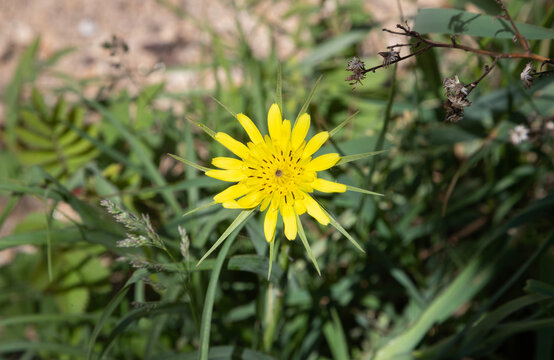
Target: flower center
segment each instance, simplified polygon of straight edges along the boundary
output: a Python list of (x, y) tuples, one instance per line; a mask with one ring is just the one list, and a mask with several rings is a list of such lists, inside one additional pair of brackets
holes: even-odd
[(281, 177), (283, 174), (282, 170), (278, 169), (275, 171), (275, 176), (277, 177)]

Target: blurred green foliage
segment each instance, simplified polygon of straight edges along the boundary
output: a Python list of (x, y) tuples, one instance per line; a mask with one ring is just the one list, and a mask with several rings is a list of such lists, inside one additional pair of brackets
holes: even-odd
[[(26, 215), (11, 233), (0, 240), (0, 249), (15, 256), (0, 272), (0, 359), (97, 359), (197, 359), (201, 346), (209, 346), (209, 359), (432, 359), (461, 358), (552, 359), (554, 352), (554, 226), (554, 138), (542, 126), (554, 117), (554, 77), (541, 78), (527, 91), (518, 79), (523, 62), (504, 60), (470, 97), (473, 103), (458, 124), (443, 123), (442, 79), (457, 74), (465, 79), (477, 78), (487, 60), (463, 52), (450, 61), (438, 50), (410, 65), (405, 63), (370, 75), (355, 92), (344, 80), (346, 59), (357, 54), (356, 45), (380, 26), (365, 12), (362, 1), (345, 1), (315, 24), (307, 22), (307, 15), (320, 13), (320, 5), (299, 1), (286, 15), (300, 17), (294, 44), (306, 52), (302, 58), (281, 59), (284, 115), (294, 118), (320, 74), (324, 75), (308, 109), (317, 130), (331, 130), (355, 111), (360, 113), (320, 152), (337, 151), (344, 155), (374, 151), (381, 146), (388, 151), (373, 159), (353, 162), (333, 169), (330, 175), (340, 182), (386, 194), (381, 198), (349, 193), (321, 196), (322, 203), (368, 252), (362, 255), (338, 232), (305, 219), (304, 226), (322, 273), (319, 278), (299, 241), (289, 243), (278, 237), (271, 279), (267, 280), (268, 249), (259, 216), (254, 216), (227, 239), (223, 249), (196, 268), (195, 264), (237, 216), (237, 212), (212, 206), (184, 218), (183, 212), (208, 204), (223, 184), (169, 159), (167, 152), (206, 165), (212, 157), (226, 155), (225, 149), (193, 126), (187, 118), (244, 140), (243, 130), (230, 114), (208, 96), (218, 99), (232, 111), (246, 113), (264, 130), (268, 106), (276, 100), (277, 53), (273, 42), (268, 59), (255, 58), (238, 21), (238, 46), (225, 43), (208, 24), (199, 25), (213, 38), (206, 50), (209, 61), (197, 71), (212, 70), (216, 83), (213, 91), (194, 89), (182, 94), (167, 93), (162, 83), (144, 87), (137, 95), (103, 89), (94, 97), (83, 95), (87, 82), (69, 81), (52, 94), (35, 88), (35, 79), (69, 49), (44, 60), (37, 59), (38, 39), (23, 55), (9, 87), (5, 91), (6, 122), (0, 133), (0, 193), (6, 200), (0, 215), (0, 227), (23, 197), (39, 198), (44, 209)], [(99, 206), (99, 199), (107, 199), (135, 214), (147, 214), (164, 247), (121, 248), (115, 245), (130, 232)], [(536, 1), (533, 8), (525, 22), (550, 28), (554, 17), (547, 1)], [(509, 129), (524, 123), (540, 134), (517, 146), (509, 143)], [(487, 33), (480, 41), (482, 45), (512, 52), (518, 45)], [(184, 114), (158, 104), (159, 98), (184, 104)], [(532, 47), (545, 49), (552, 58), (551, 38), (530, 43)], [(490, 1), (471, 1), (485, 12), (494, 15)], [(162, 4), (185, 18), (188, 14), (161, 0)], [(244, 76), (236, 84), (231, 71), (237, 67)], [(520, 10), (525, 1), (512, 1), (508, 10)], [(258, 2), (247, 1), (241, 10), (247, 11)], [(368, 63), (378, 63), (377, 57), (363, 59)]]

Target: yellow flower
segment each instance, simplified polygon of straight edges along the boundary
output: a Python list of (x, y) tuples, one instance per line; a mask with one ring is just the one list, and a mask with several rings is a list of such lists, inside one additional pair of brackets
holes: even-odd
[(264, 232), (266, 240), (270, 243), (268, 277), (271, 271), (274, 247), (275, 231), (279, 213), (283, 220), (285, 237), (290, 240), (294, 240), (298, 234), (318, 273), (319, 269), (304, 232), (299, 216), (306, 212), (323, 225), (331, 224), (362, 252), (364, 251), (358, 243), (311, 195), (316, 190), (329, 193), (341, 193), (349, 190), (372, 195), (383, 195), (371, 191), (326, 180), (318, 177), (318, 172), (326, 170), (336, 165), (365, 158), (384, 152), (378, 151), (341, 157), (336, 153), (326, 154), (313, 158), (313, 156), (326, 141), (344, 126), (355, 114), (345, 120), (330, 132), (320, 132), (307, 141), (305, 139), (310, 126), (310, 116), (305, 113), (300, 115), (295, 124), (282, 118), (280, 107), (273, 103), (268, 112), (268, 125), (269, 135), (263, 136), (250, 118), (243, 114), (234, 115), (251, 139), (246, 145), (223, 132), (216, 133), (201, 123), (196, 124), (239, 158), (217, 157), (212, 160), (212, 164), (219, 169), (210, 169), (175, 155), (170, 155), (175, 159), (204, 172), (207, 176), (227, 182), (236, 183), (216, 195), (213, 202), (190, 211), (186, 215), (215, 204), (221, 203), (224, 208), (243, 210), (200, 260), (198, 265), (211, 254), (230, 234), (241, 226), (258, 207), (261, 212), (265, 211)]
[(310, 126), (310, 116), (306, 113), (300, 116), (293, 128), (289, 120), (283, 120), (279, 106), (274, 103), (269, 110), (268, 117), (269, 135), (263, 136), (250, 118), (243, 114), (238, 114), (237, 118), (251, 140), (245, 145), (227, 134), (220, 132), (215, 134), (215, 139), (241, 159), (216, 156), (211, 163), (222, 170), (208, 170), (205, 175), (227, 182), (238, 182), (215, 196), (214, 201), (226, 208), (235, 209), (252, 209), (260, 206), (260, 211), (265, 211), (264, 232), (266, 240), (270, 243), (274, 238), (275, 230), (279, 212), (283, 220), (285, 237), (290, 240), (294, 240), (298, 232), (297, 216), (306, 212), (323, 225), (328, 225), (331, 220), (310, 194), (315, 190), (326, 192), (346, 192), (346, 185), (333, 182), (317, 177), (317, 172), (329, 169), (339, 162), (340, 156), (336, 153), (331, 153), (312, 158), (313, 154), (322, 146), (329, 137), (329, 133), (325, 131), (319, 133), (306, 142), (305, 138)]

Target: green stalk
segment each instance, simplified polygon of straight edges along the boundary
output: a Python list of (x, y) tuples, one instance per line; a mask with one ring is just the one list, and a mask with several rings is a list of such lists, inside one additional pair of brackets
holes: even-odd
[(208, 360), (209, 342), (213, 308), (217, 284), (218, 283), (219, 275), (223, 266), (224, 261), (232, 243), (240, 230), (240, 228), (235, 230), (233, 234), (225, 241), (217, 257), (216, 262), (212, 271), (207, 291), (202, 314), (200, 337), (199, 360)]
[[(391, 118), (391, 114), (392, 106), (396, 90), (396, 82), (397, 64), (394, 64), (394, 67), (391, 81), (391, 85), (389, 91), (387, 103), (385, 111), (385, 116), (383, 126), (380, 133), (376, 144), (373, 152), (381, 151), (383, 147), (385, 136), (386, 135)], [(377, 158), (378, 157), (374, 157), (372, 162), (371, 169), (366, 181), (366, 185), (364, 188), (368, 186), (371, 182), (372, 177), (376, 168)]]
[(289, 265), (288, 250), (290, 245), (288, 240), (284, 240), (281, 246), (278, 261), (284, 272), (284, 274), (278, 286), (272, 283), (269, 283), (267, 295), (265, 327), (263, 335), (263, 349), (265, 353), (270, 354), (271, 352), (277, 329), (282, 312), (285, 298), (285, 293), (287, 278), (287, 274)]

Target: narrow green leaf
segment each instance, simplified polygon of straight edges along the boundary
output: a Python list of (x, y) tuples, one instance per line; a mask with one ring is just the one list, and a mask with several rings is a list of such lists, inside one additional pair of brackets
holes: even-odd
[[(216, 262), (212, 271), (209, 282), (202, 313), (200, 335), (199, 360), (208, 360), (209, 343), (214, 301), (219, 275), (223, 266), (224, 261), (230, 248), (232, 243), (238, 234), (240, 230), (237, 226), (234, 227), (234, 230), (233, 234), (223, 246), (217, 257)], [(244, 211), (237, 217), (237, 221), (243, 214), (247, 213), (246, 217), (242, 219), (241, 224), (254, 210), (250, 210), (248, 211)]]
[(348, 117), (333, 129), (330, 131), (329, 132), (329, 137), (331, 137), (333, 136), (339, 131), (351, 120), (360, 112), (358, 111), (357, 111)]
[(275, 246), (275, 233), (274, 233), (272, 241), (270, 241), (269, 248), (269, 259), (268, 270), (267, 279), (269, 280), (271, 276), (272, 265), (274, 260), (275, 254), (274, 248)]
[(183, 158), (176, 155), (170, 154), (168, 154), (168, 155), (177, 160), (187, 165), (195, 168), (201, 171), (206, 172), (214, 169), (212, 169), (202, 166)]
[(347, 189), (348, 190), (361, 193), (367, 194), (369, 195), (384, 196), (383, 194), (374, 192), (356, 187), (348, 185), (346, 185)]
[(324, 75), (320, 75), (316, 82), (312, 88), (308, 96), (308, 97), (300, 110), (297, 116), (293, 125), (297, 122), (300, 116), (304, 114), (307, 110), (314, 94), (323, 76)]
[(330, 311), (331, 315), (331, 319), (326, 322), (323, 326), (323, 333), (331, 351), (334, 360), (346, 360), (350, 359), (348, 351), (348, 346), (342, 325), (338, 314), (334, 306)]
[(309, 244), (307, 239), (301, 222), (300, 218), (297, 213), (296, 216), (298, 232), (298, 233), (305, 248), (307, 252), (309, 257), (314, 265), (319, 275), (321, 276), (321, 273), (316, 260), (312, 252)]
[(183, 217), (185, 217), (196, 212), (210, 207), (217, 204), (215, 201), (213, 201), (209, 203), (202, 206), (198, 207), (183, 214)]
[(212, 96), (211, 98), (215, 101), (231, 115), (235, 118), (237, 117), (237, 114), (232, 111), (225, 105), (216, 98)]
[(248, 219), (255, 209), (249, 210), (243, 210), (219, 238), (216, 242), (197, 263), (196, 266), (200, 265), (204, 259), (210, 255), (233, 231), (240, 228), (241, 225)]
[(63, 358), (62, 354), (70, 355), (74, 358), (83, 358), (86, 354), (82, 347), (66, 346), (68, 345), (47, 342), (35, 341), (13, 341), (11, 342), (0, 343), (0, 354), (7, 353), (14, 353), (33, 350), (36, 351), (40, 351), (57, 354), (54, 358)]
[(281, 64), (282, 63), (278, 62), (277, 68), (277, 72), (276, 93), (276, 102), (282, 114), (283, 114), (282, 99), (282, 79)]
[(348, 155), (340, 158), (336, 165), (339, 165), (347, 163), (352, 161), (356, 161), (365, 158), (380, 154), (388, 151), (390, 150), (378, 150), (380, 151), (376, 151), (363, 153), (351, 155)]
[(531, 293), (541, 294), (546, 295), (550, 297), (554, 297), (554, 287), (550, 284), (540, 281), (532, 279), (528, 279), (526, 285), (524, 288), (524, 291)]
[(357, 248), (362, 252), (365, 253), (365, 251), (353, 237), (336, 221), (336, 219), (322, 207), (321, 207), (324, 213), (329, 217), (331, 225), (337, 229), (340, 232)]

